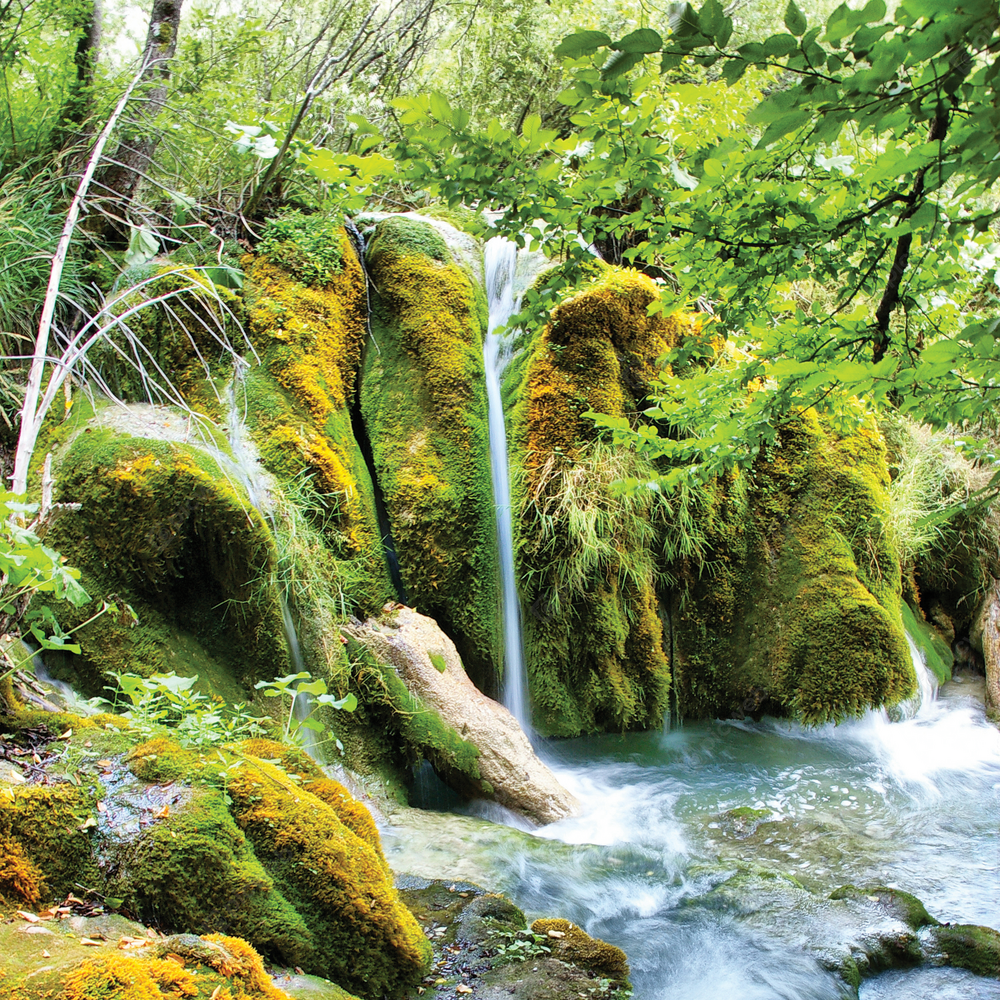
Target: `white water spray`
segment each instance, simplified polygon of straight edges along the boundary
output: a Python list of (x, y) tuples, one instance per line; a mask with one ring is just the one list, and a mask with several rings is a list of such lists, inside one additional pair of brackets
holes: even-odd
[(515, 580), (510, 489), (505, 420), (501, 392), (502, 374), (511, 357), (512, 337), (503, 327), (516, 309), (514, 285), (517, 256), (516, 245), (503, 237), (494, 237), (487, 242), (484, 250), (485, 282), (489, 307), (489, 324), (484, 346), (484, 360), (489, 410), (489, 440), (502, 588), (501, 593), (504, 633), (504, 671), (503, 702), (525, 731), (530, 733), (530, 711), (522, 646), (520, 609)]

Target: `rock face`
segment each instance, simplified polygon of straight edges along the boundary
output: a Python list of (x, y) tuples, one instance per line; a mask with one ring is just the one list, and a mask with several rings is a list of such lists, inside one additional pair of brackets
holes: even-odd
[(440, 753), (432, 744), (423, 750), (445, 782), (468, 796), (492, 799), (539, 824), (546, 824), (573, 814), (578, 804), (537, 757), (519, 725), (505, 708), (483, 695), (466, 675), (454, 645), (433, 620), (403, 606), (382, 618), (349, 624), (344, 631), (367, 649), (376, 660), (394, 668), (401, 680), (422, 705), (477, 752), (468, 756), (464, 767), (456, 766), (455, 758)]

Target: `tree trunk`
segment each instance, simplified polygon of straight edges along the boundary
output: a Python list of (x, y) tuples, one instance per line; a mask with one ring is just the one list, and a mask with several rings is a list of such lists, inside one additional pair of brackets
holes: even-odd
[[(170, 64), (176, 49), (178, 30), (183, 0), (154, 0), (143, 58), (143, 83), (149, 86), (143, 96), (145, 105), (128, 121), (123, 123), (123, 137), (109, 158), (112, 162), (102, 168), (95, 180), (101, 197), (116, 204), (115, 214), (120, 221), (132, 199), (140, 176), (149, 170), (159, 139), (152, 126), (166, 101), (170, 72)], [(111, 227), (124, 226), (123, 222), (112, 222)]]
[(102, 0), (92, 0), (90, 6), (81, 12), (73, 27), (80, 32), (74, 57), (76, 75), (63, 106), (61, 118), (53, 143), (56, 148), (64, 148), (83, 132), (92, 104), (92, 91), (97, 63), (99, 59), (102, 34), (103, 10)]

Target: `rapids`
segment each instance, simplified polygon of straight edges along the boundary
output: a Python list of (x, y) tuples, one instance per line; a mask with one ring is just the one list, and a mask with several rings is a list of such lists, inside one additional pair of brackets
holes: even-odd
[[(533, 832), (496, 837), (483, 828), (484, 850), (474, 863), (531, 915), (560, 914), (627, 951), (636, 997), (648, 1000), (705, 1000), (730, 997), (742, 1000), (815, 1000), (853, 995), (841, 980), (817, 962), (815, 942), (835, 939), (841, 930), (828, 924), (826, 897), (840, 885), (886, 885), (913, 893), (942, 921), (1000, 926), (1000, 875), (997, 834), (1000, 817), (1000, 732), (986, 720), (981, 702), (964, 694), (973, 683), (950, 682), (939, 694), (925, 681), (924, 698), (911, 717), (892, 722), (881, 712), (857, 720), (813, 729), (775, 720), (687, 723), (673, 730), (552, 742), (541, 749), (557, 776), (583, 803), (581, 815)], [(1000, 995), (998, 984), (949, 968), (886, 973), (862, 984), (864, 999), (914, 997), (986, 998)], [(774, 893), (763, 906), (752, 889), (736, 906), (722, 906), (713, 890), (747, 868), (790, 875), (811, 892)], [(402, 851), (391, 863), (418, 868), (421, 860)], [(435, 863), (441, 865), (447, 837), (438, 837)], [(480, 835), (471, 826), (462, 832), (466, 844)], [(803, 908), (803, 895), (817, 904)]]

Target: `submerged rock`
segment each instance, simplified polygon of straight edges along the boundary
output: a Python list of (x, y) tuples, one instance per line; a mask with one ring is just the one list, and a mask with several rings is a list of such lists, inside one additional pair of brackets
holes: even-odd
[(473, 750), (459, 768), (455, 756), (447, 756), (432, 742), (420, 747), (444, 781), (466, 796), (491, 799), (537, 823), (546, 824), (572, 814), (578, 808), (575, 798), (563, 788), (536, 755), (516, 720), (505, 708), (483, 695), (467, 676), (454, 645), (433, 620), (408, 608), (400, 608), (381, 618), (347, 625), (344, 632), (366, 648), (378, 662), (392, 667), (409, 692), (419, 700), (423, 711), (433, 715)]

